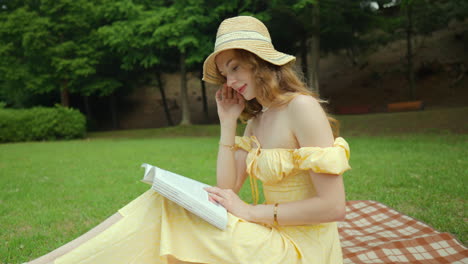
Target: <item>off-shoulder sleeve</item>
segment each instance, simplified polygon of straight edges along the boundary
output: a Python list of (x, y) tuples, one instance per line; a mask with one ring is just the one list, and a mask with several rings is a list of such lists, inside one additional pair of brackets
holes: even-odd
[(248, 152), (252, 149), (251, 142), (251, 138), (245, 136), (241, 137), (240, 136), (236, 136), (235, 139), (235, 145), (238, 149), (239, 148), (243, 149)]
[(350, 169), (348, 161), (350, 157), (350, 151), (348, 143), (342, 138), (340, 137), (335, 139), (334, 146), (325, 148), (317, 147), (304, 147), (296, 150), (294, 154), (294, 160), (298, 168), (302, 170), (311, 170), (317, 173), (323, 173), (339, 175)]

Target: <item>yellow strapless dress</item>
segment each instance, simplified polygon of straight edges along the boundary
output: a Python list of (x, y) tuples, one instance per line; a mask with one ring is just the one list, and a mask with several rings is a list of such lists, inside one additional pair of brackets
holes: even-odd
[[(293, 226), (269, 226), (248, 222), (229, 213), (228, 228), (222, 231), (211, 225), (150, 189), (118, 211), (123, 217), (118, 222), (66, 254), (56, 259), (55, 263), (113, 263), (132, 263), (136, 264), (167, 263), (167, 256), (172, 255), (183, 261), (216, 264), (253, 264), (257, 263), (276, 264), (300, 263), (315, 264), (342, 264), (341, 247), (336, 223), (325, 223), (317, 225)], [(350, 153), (348, 143), (342, 138), (337, 138), (333, 147), (324, 148), (312, 147), (305, 147), (298, 149), (262, 149), (255, 137), (236, 137), (236, 145), (248, 152), (247, 161), (247, 172), (250, 176), (254, 200), (258, 201), (257, 179), (262, 181), (265, 200), (267, 204), (288, 202), (313, 197), (316, 190), (307, 171), (339, 175), (350, 168), (348, 162)]]

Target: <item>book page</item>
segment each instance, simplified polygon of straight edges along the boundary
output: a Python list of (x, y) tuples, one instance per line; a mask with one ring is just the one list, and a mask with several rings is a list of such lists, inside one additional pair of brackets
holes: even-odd
[(204, 204), (212, 210), (219, 213), (225, 213), (226, 211), (224, 207), (218, 204), (209, 201), (209, 195), (207, 191), (202, 188), (210, 187), (210, 185), (188, 178), (179, 175), (162, 169), (160, 168), (156, 168), (156, 174), (158, 178), (162, 179), (166, 182), (170, 182), (173, 186), (175, 188), (182, 192), (187, 194), (193, 199), (198, 201), (203, 204)]
[(220, 205), (209, 201), (208, 192), (203, 189), (204, 187), (208, 187), (209, 185), (177, 174), (148, 164), (144, 164), (141, 166), (145, 168), (145, 174), (142, 181), (146, 183), (152, 183), (152, 189), (160, 193), (160, 194), (173, 201), (217, 227), (224, 230), (227, 225), (227, 212), (225, 208)]

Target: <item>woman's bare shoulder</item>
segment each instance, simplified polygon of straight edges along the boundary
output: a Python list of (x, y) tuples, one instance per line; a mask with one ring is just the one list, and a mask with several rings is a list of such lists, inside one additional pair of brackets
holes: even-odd
[(314, 146), (325, 147), (330, 146), (333, 142), (333, 136), (327, 116), (320, 103), (317, 99), (311, 96), (303, 95), (299, 95), (292, 100), (288, 106), (289, 110), (288, 113), (288, 118), (290, 126), (300, 146)]
[(303, 113), (312, 114), (318, 114), (322, 112), (322, 108), (319, 101), (315, 98), (313, 96), (301, 94), (297, 94), (289, 103), (288, 106), (288, 111), (290, 115), (305, 114)]

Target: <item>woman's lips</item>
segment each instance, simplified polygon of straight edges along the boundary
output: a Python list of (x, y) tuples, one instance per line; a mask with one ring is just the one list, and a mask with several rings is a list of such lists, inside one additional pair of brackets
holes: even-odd
[(243, 94), (243, 93), (245, 90), (247, 86), (246, 84), (242, 86), (238, 91), (238, 93)]

